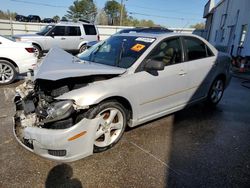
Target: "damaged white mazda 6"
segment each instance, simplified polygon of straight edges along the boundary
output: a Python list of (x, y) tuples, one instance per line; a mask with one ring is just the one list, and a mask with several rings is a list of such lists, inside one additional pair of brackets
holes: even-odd
[(222, 97), (224, 91), (230, 80), (230, 58), (225, 54), (219, 52), (205, 40), (195, 35), (177, 34), (172, 33), (158, 34), (131, 33), (129, 34), (117, 34), (104, 41), (93, 46), (89, 49), (75, 57), (58, 48), (53, 48), (47, 55), (35, 72), (34, 79), (28, 81), (16, 88), (17, 93), (14, 99), (16, 106), (14, 133), (19, 143), (27, 149), (41, 156), (52, 160), (70, 162), (88, 156), (96, 152), (107, 150), (116, 144), (121, 138), (127, 125), (133, 127), (146, 122), (174, 112), (181, 109), (194, 102), (205, 100), (207, 105), (216, 105)]

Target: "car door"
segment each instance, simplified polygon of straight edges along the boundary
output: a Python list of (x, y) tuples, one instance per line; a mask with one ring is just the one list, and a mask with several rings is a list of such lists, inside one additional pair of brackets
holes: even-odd
[(188, 93), (189, 102), (191, 102), (202, 98), (205, 97), (211, 84), (213, 78), (213, 74), (216, 63), (216, 57), (205, 43), (201, 40), (195, 37), (184, 37), (182, 38), (183, 42), (185, 51), (185, 64), (187, 65), (187, 69), (188, 73), (187, 77), (189, 81), (190, 88), (191, 88)]
[(48, 36), (50, 36), (49, 40), (48, 38), (47, 41), (47, 48), (49, 49), (55, 46), (59, 47), (60, 48), (65, 49), (67, 47), (68, 43), (69, 42), (65, 39), (67, 39), (65, 35), (66, 35), (66, 26), (58, 26), (60, 25), (56, 26), (49, 32)]
[(66, 50), (77, 50), (81, 40), (81, 34), (80, 27), (78, 26), (68, 26), (66, 27), (66, 31), (65, 40), (67, 41), (67, 45), (63, 48)]
[(187, 100), (188, 81), (186, 77), (186, 64), (182, 63), (183, 59), (183, 52), (181, 44), (179, 38), (174, 37), (174, 38), (164, 40), (157, 45), (156, 47), (145, 60), (144, 62), (149, 61), (147, 60), (163, 61), (165, 65), (164, 70), (155, 72), (150, 72), (143, 70), (134, 74), (134, 82), (137, 82), (137, 86), (134, 92), (137, 93), (138, 108), (139, 114), (139, 121), (150, 119), (152, 117), (160, 116), (165, 114), (185, 104)]

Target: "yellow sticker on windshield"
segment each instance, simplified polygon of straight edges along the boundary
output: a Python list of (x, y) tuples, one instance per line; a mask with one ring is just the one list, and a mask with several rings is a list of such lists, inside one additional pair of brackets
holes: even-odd
[(142, 50), (144, 47), (145, 49), (145, 45), (140, 44), (136, 44), (130, 49), (137, 52), (138, 52)]

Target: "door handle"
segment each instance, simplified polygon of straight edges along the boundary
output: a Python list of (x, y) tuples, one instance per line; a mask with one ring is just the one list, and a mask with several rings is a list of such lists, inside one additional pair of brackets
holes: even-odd
[(181, 76), (183, 76), (187, 74), (185, 71), (181, 70), (178, 74)]
[(61, 40), (65, 40), (67, 38), (62, 37)]

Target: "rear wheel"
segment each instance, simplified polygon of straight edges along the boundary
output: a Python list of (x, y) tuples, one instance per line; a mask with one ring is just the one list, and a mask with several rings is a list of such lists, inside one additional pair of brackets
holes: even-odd
[(126, 111), (124, 107), (119, 103), (115, 101), (108, 101), (100, 104), (93, 108), (88, 114), (88, 118), (94, 118), (101, 117), (103, 121), (99, 124), (97, 129), (96, 132), (94, 146), (94, 152), (101, 152), (106, 150), (112, 147), (119, 141), (123, 134), (125, 129), (127, 120)]
[(42, 51), (40, 47), (38, 45), (34, 44), (33, 43), (34, 52), (36, 57), (39, 58), (42, 56)]
[(81, 53), (87, 49), (87, 45), (85, 44), (84, 44), (80, 47), (79, 52), (80, 53)]
[(215, 79), (215, 80), (212, 85), (209, 91), (207, 100), (208, 104), (214, 106), (218, 104), (222, 97), (224, 92), (224, 88), (225, 88), (223, 79), (219, 77), (220, 78)]
[(15, 80), (17, 76), (17, 72), (13, 64), (8, 61), (4, 60), (0, 60), (0, 83), (1, 85), (13, 83), (12, 82)]

